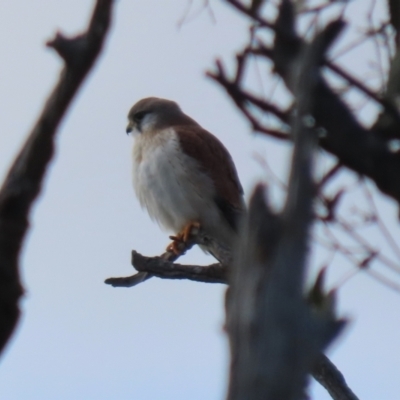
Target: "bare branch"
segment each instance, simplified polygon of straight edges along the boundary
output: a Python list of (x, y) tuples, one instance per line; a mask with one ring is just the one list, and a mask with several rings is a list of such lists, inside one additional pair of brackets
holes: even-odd
[[(228, 268), (218, 263), (206, 266), (176, 264), (162, 257), (146, 257), (132, 250), (132, 265), (141, 273), (125, 278), (110, 278), (105, 281), (115, 287), (131, 287), (143, 281), (143, 280), (153, 276), (165, 279), (185, 279), (199, 282), (228, 284)], [(312, 371), (312, 376), (323, 386), (328, 390), (334, 400), (358, 400), (347, 385), (341, 373), (331, 361), (326, 356), (321, 354), (318, 359)]]
[(400, 5), (398, 1), (396, 0), (387, 0), (390, 14), (390, 22), (393, 27), (396, 31), (396, 37), (397, 47), (400, 47)]
[[(108, 278), (103, 282), (114, 287), (132, 287), (145, 281), (155, 276), (146, 271), (142, 271), (131, 276), (126, 277)], [(187, 250), (193, 247), (196, 243), (192, 240), (178, 243), (177, 246), (181, 253), (178, 254), (168, 251), (162, 254), (158, 259), (162, 260), (168, 263), (171, 263), (177, 260), (180, 256), (185, 254)], [(134, 254), (138, 254), (134, 249), (132, 252), (132, 258), (131, 265), (136, 269), (134, 262)], [(193, 235), (190, 236), (193, 238)]]
[(113, 0), (97, 0), (87, 32), (69, 40), (60, 34), (47, 45), (54, 48), (63, 58), (66, 62), (58, 83), (47, 101), (37, 122), (20, 152), (11, 167), (0, 191), (0, 341), (0, 350), (3, 349), (17, 322), (20, 314), (18, 303), (22, 290), (19, 280), (19, 255), (29, 224), (29, 214), (33, 203), (40, 192), (45, 173), (54, 151), (54, 139), (59, 124), (67, 109), (85, 77), (94, 63), (101, 50), (110, 24)]
[(326, 61), (326, 64), (328, 67), (330, 69), (338, 75), (349, 82), (352, 86), (357, 88), (371, 99), (383, 106), (383, 107), (397, 123), (400, 123), (400, 115), (397, 109), (392, 102), (390, 102), (387, 98), (383, 98), (379, 97), (376, 93), (367, 87), (366, 86), (337, 65), (330, 61)]
[(329, 359), (325, 355), (321, 354), (318, 359), (314, 367), (312, 372), (312, 376), (326, 389), (334, 400), (358, 400), (358, 398), (352, 391), (348, 386), (343, 375)]
[(230, 80), (227, 76), (221, 62), (218, 59), (216, 63), (217, 72), (207, 72), (207, 76), (214, 80), (224, 87), (227, 92), (238, 108), (244, 115), (251, 124), (254, 131), (260, 132), (281, 140), (288, 140), (290, 136), (286, 133), (275, 129), (272, 129), (262, 125), (252, 114), (248, 109), (248, 105), (251, 104), (262, 110), (275, 116), (287, 125), (290, 117), (288, 111), (284, 111), (272, 104), (249, 93), (239, 89), (242, 76), (244, 57), (238, 57), (238, 64), (235, 79)]
[[(395, 99), (385, 96), (384, 98), (374, 93), (357, 80), (336, 65), (328, 63), (333, 70), (372, 99), (382, 105), (384, 109), (383, 116), (372, 129), (366, 129), (359, 123), (351, 111), (338, 94), (331, 89), (319, 73), (315, 94), (316, 99), (310, 114), (316, 119), (316, 125), (325, 129), (326, 133), (319, 143), (324, 149), (338, 157), (341, 163), (351, 169), (372, 179), (381, 191), (400, 202), (400, 182), (397, 178), (400, 170), (400, 158), (397, 151), (392, 151), (388, 142), (388, 138), (399, 138), (400, 120), (398, 109), (398, 94)], [(267, 22), (265, 26), (275, 31), (275, 40), (273, 48), (263, 47), (262, 43), (258, 43), (258, 49), (248, 50), (249, 54), (257, 54), (270, 58), (274, 65), (274, 71), (282, 77), (289, 90), (293, 91), (292, 71), (297, 68), (296, 64), (298, 55), (305, 43), (296, 33), (294, 21), (295, 17), (288, 1), (283, 1), (276, 22), (260, 21), (261, 17), (252, 15), (250, 8), (235, 0), (225, 0), (238, 10), (258, 23)], [(235, 92), (236, 99), (245, 91), (239, 85), (228, 90), (230, 97)], [(395, 62), (400, 56), (394, 59), (391, 71), (400, 71), (400, 67), (394, 68), (394, 65), (400, 65), (400, 61)], [(391, 81), (396, 83), (400, 81), (395, 73), (396, 79), (389, 80), (388, 89), (392, 86)], [(253, 126), (257, 126), (258, 121), (250, 118), (244, 113)], [(321, 59), (321, 64), (327, 62)], [(264, 133), (269, 134), (267, 128)]]
[(124, 277), (123, 277), (108, 278), (103, 282), (110, 285), (114, 287), (132, 287), (137, 285), (153, 277), (154, 276), (149, 273), (145, 272), (141, 272), (130, 276)]
[(274, 29), (275, 29), (274, 24), (261, 17), (255, 13), (251, 6), (248, 9), (248, 7), (237, 0), (226, 0), (226, 1), (239, 11), (256, 21), (260, 26), (269, 28)]
[[(128, 277), (114, 278), (105, 279), (105, 283), (115, 287), (132, 287), (149, 279), (154, 276), (171, 279), (187, 279), (208, 282), (225, 283), (218, 280), (222, 270), (232, 263), (232, 256), (231, 251), (220, 244), (213, 238), (203, 232), (200, 227), (200, 230), (192, 231), (188, 241), (178, 243), (179, 255), (172, 252), (165, 252), (159, 257), (145, 257), (133, 250), (132, 253), (132, 266), (140, 272), (134, 275)], [(212, 270), (205, 272), (203, 269), (208, 267), (178, 265), (172, 263), (195, 245), (200, 245), (214, 256), (221, 263), (212, 265)], [(143, 262), (144, 258), (148, 261)], [(216, 268), (219, 264), (220, 269)], [(152, 268), (155, 270), (153, 275)], [(198, 274), (199, 278), (195, 279)]]
[[(400, 7), (398, 2), (389, 0), (389, 6), (391, 23), (396, 32), (396, 43), (394, 55), (390, 62), (390, 67), (387, 79), (386, 91), (383, 95), (385, 102), (391, 104), (393, 109), (400, 110)], [(391, 111), (390, 113), (388, 108), (384, 108), (377, 120), (373, 128), (378, 131), (383, 137), (389, 139), (396, 138), (400, 138), (399, 127), (400, 124), (397, 118), (396, 119)]]
[[(346, 166), (373, 179), (381, 190), (400, 202), (400, 183), (396, 177), (400, 168), (400, 159), (398, 154), (389, 151), (387, 143), (377, 130), (368, 130), (362, 127), (340, 97), (331, 90), (321, 76), (316, 88), (316, 100), (311, 114), (315, 117), (317, 125), (324, 127), (328, 134), (320, 140), (320, 145), (325, 149), (338, 157), (341, 162)], [(297, 36), (292, 37), (291, 46), (287, 46), (287, 34), (281, 38), (278, 30), (275, 43), (274, 60), (277, 71), (282, 77), (289, 88), (291, 87), (290, 74), (296, 59), (296, 54), (301, 45)], [(290, 28), (285, 31), (290, 32)]]
[(318, 187), (319, 189), (323, 187), (325, 185), (340, 171), (342, 166), (340, 162), (337, 162), (321, 179), (318, 183)]
[(146, 257), (134, 251), (132, 253), (132, 264), (138, 271), (147, 272), (157, 277), (169, 279), (186, 279), (200, 282), (213, 283), (227, 283), (227, 267), (218, 263), (207, 266), (191, 265), (182, 265), (167, 261), (160, 257)]

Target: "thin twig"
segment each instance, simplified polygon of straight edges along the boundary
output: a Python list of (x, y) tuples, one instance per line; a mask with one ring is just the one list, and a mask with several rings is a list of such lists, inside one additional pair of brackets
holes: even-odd
[(348, 223), (341, 218), (337, 218), (335, 222), (338, 226), (354, 240), (360, 244), (364, 248), (367, 253), (376, 253), (376, 259), (380, 260), (380, 261), (394, 272), (400, 273), (400, 265), (373, 248), (373, 246), (363, 237)]
[(319, 190), (321, 190), (327, 183), (330, 180), (339, 172), (342, 166), (342, 165), (339, 160), (320, 180), (317, 185)]

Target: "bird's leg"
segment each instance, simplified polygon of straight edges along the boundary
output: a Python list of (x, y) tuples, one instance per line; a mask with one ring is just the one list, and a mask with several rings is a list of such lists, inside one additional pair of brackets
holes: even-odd
[(183, 242), (187, 242), (192, 234), (197, 233), (200, 228), (200, 223), (195, 221), (194, 222), (190, 222), (190, 223), (186, 225), (182, 231), (182, 238)]
[(193, 230), (197, 231), (200, 227), (200, 223), (195, 221), (190, 222), (178, 233), (169, 237), (172, 241), (167, 247), (165, 251), (174, 253), (177, 255), (181, 255), (185, 250), (185, 244), (189, 239), (191, 235)]

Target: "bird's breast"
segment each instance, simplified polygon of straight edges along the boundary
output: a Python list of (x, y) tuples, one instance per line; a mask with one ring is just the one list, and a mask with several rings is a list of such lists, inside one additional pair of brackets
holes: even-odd
[(198, 162), (187, 155), (182, 151), (177, 134), (173, 129), (167, 129), (152, 135), (144, 134), (136, 138), (133, 151), (133, 174), (134, 188), (141, 205), (146, 208), (150, 216), (166, 229), (178, 232), (190, 221), (202, 222), (211, 218), (218, 219), (218, 213), (213, 200), (215, 191), (212, 181), (202, 170)]

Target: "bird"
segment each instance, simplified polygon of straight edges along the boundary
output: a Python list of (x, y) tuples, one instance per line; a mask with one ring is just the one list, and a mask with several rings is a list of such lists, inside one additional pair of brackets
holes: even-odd
[(166, 230), (173, 233), (173, 241), (165, 250), (179, 254), (179, 243), (187, 241), (193, 228), (200, 228), (225, 248), (230, 249), (238, 231), (240, 217), (245, 209), (242, 186), (239, 180), (238, 174), (230, 153), (218, 138), (203, 128), (193, 119), (184, 113), (176, 102), (156, 97), (148, 97), (138, 101), (129, 111), (126, 132), (134, 137), (133, 152), (133, 182), (134, 190), (141, 206), (146, 209), (150, 217)]

